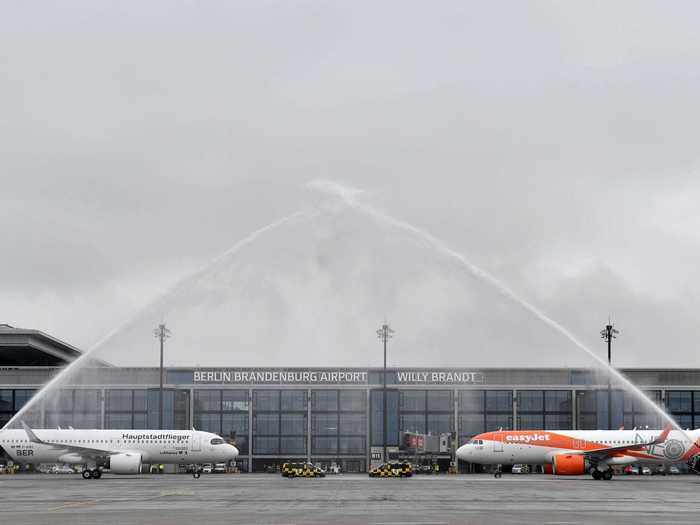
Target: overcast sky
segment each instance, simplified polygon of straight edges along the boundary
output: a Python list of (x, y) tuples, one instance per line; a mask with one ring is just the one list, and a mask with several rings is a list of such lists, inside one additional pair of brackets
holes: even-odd
[[(84, 349), (152, 303), (169, 305), (148, 315), (164, 318), (173, 329), (171, 364), (380, 364), (373, 332), (385, 316), (396, 329), (394, 365), (566, 365), (576, 361), (573, 345), (434, 250), (435, 246), (307, 184), (320, 178), (365, 191), (355, 197), (363, 205), (429, 232), (499, 279), (604, 355), (598, 332), (611, 314), (621, 331), (614, 360), (624, 366), (700, 366), (700, 179), (698, 160), (700, 129), (700, 8), (696, 2), (221, 2), (90, 2), (4, 2), (0, 8), (0, 322), (43, 330)], [(162, 294), (258, 229), (301, 210), (301, 215), (244, 245), (171, 301)], [(137, 322), (145, 347), (153, 346), (147, 314)], [(156, 365), (155, 353), (143, 362)]]

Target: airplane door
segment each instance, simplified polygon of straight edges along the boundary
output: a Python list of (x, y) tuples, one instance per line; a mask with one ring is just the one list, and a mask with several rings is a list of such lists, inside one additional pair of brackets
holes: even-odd
[(502, 453), (503, 451), (503, 447), (502, 434), (498, 433), (495, 435), (495, 439), (493, 442), (493, 451), (495, 452)]
[(191, 451), (194, 452), (200, 452), (201, 450), (201, 439), (199, 435), (195, 433), (193, 433), (191, 445)]

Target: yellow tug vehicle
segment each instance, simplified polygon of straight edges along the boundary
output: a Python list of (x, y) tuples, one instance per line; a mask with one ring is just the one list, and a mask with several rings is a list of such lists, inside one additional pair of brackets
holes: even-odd
[(404, 462), (390, 462), (388, 463), (384, 463), (375, 468), (370, 470), (369, 475), (371, 477), (411, 477), (413, 474), (413, 469), (410, 463)]
[(282, 465), (281, 472), (282, 476), (290, 478), (297, 477), (325, 477), (325, 472), (317, 466), (307, 462), (302, 463), (285, 463)]

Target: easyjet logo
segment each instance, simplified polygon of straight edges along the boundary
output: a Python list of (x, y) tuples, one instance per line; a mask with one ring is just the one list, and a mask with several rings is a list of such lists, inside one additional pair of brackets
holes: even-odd
[(543, 434), (533, 433), (535, 434), (513, 435), (507, 435), (506, 438), (507, 441), (525, 442), (544, 441), (550, 441), (550, 434)]

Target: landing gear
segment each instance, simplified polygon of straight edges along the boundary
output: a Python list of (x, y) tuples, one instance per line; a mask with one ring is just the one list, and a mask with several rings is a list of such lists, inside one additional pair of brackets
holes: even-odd
[(91, 471), (92, 478), (95, 479), (100, 479), (102, 475), (102, 473), (99, 469), (95, 469)]
[(193, 478), (195, 479), (199, 479), (201, 475), (202, 471), (202, 469), (200, 468), (195, 468), (193, 471)]
[(83, 479), (91, 479), (92, 477), (92, 472), (89, 470), (84, 470), (83, 469), (82, 474)]
[(83, 479), (99, 479), (101, 478), (102, 472), (98, 469), (93, 469), (91, 470), (87, 469), (82, 471), (82, 475)]
[(604, 480), (608, 481), (612, 479), (613, 477), (613, 473), (612, 469), (610, 469), (603, 471), (602, 472), (597, 469), (591, 469), (591, 474), (594, 480)]
[(496, 469), (494, 473), (494, 477), (497, 479), (501, 478), (502, 476), (502, 465), (497, 465)]

